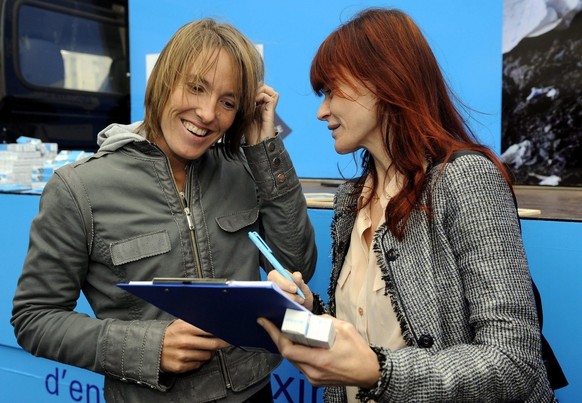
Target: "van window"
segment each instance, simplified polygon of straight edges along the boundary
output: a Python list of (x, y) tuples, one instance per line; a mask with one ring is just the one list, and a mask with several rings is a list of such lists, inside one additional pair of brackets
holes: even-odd
[(61, 7), (52, 7), (38, 3), (26, 3), (22, 2), (17, 11), (18, 63), (17, 70), (22, 80), (28, 85), (80, 91), (106, 93), (127, 93), (129, 88), (126, 35), (123, 14), (107, 10), (99, 14)]

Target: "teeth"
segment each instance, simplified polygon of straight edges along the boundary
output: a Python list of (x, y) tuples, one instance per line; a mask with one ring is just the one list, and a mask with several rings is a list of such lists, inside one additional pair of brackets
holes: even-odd
[(202, 137), (206, 135), (208, 131), (208, 130), (201, 129), (195, 126), (189, 122), (185, 121), (183, 121), (183, 124), (186, 129), (190, 132), (198, 136)]

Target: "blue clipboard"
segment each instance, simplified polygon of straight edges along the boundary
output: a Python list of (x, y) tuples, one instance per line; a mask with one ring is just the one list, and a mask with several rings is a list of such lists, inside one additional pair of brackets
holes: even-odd
[(248, 351), (262, 351), (278, 353), (278, 350), (267, 333), (256, 321), (258, 317), (265, 317), (281, 329), (286, 309), (290, 308), (295, 310), (308, 311), (305, 307), (288, 298), (277, 285), (269, 281), (232, 281), (208, 279), (156, 279), (150, 282), (133, 282), (116, 284), (121, 288), (145, 300), (166, 312), (214, 335), (233, 345)]

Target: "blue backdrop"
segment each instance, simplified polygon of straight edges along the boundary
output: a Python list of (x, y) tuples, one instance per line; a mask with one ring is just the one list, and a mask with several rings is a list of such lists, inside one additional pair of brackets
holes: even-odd
[(217, 0), (209, 1), (177, 0), (129, 0), (132, 119), (143, 119), (143, 102), (146, 80), (146, 54), (158, 54), (176, 30), (189, 21), (203, 17), (211, 17), (235, 25), (257, 45), (262, 45), (266, 67), (266, 81), (281, 94), (277, 114), (292, 131), (284, 140), (301, 178), (340, 178), (339, 167), (344, 176), (350, 177), (357, 172), (351, 155), (340, 156), (335, 153), (331, 136), (324, 123), (317, 120), (315, 116), (320, 100), (312, 93), (308, 77), (311, 60), (322, 40), (341, 23), (363, 8), (375, 6), (397, 7), (411, 15), (423, 30), (437, 57), (452, 88), (466, 104), (478, 112), (473, 127), (481, 140), (498, 152), (500, 148), (501, 112), (501, 70), (502, 0), (474, 1), (395, 0), (390, 2), (372, 1), (337, 0), (280, 2), (260, 0), (238, 1)]

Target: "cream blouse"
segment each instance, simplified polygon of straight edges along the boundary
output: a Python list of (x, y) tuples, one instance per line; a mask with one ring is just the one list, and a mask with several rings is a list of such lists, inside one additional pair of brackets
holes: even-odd
[[(355, 224), (352, 230), (350, 246), (339, 277), (335, 295), (336, 299), (337, 318), (352, 323), (368, 343), (396, 350), (406, 345), (389, 296), (384, 295), (385, 284), (381, 277), (381, 272), (372, 248), (368, 248), (364, 235), (365, 231), (372, 226), (371, 218), (370, 203), (358, 212)], [(400, 184), (401, 175), (395, 175), (387, 185), (385, 190), (380, 196), (380, 204), (384, 213), (390, 197), (398, 192)], [(368, 176), (358, 203), (362, 203), (371, 197), (371, 180)], [(347, 387), (348, 402), (356, 402), (357, 387)], [(382, 225), (386, 221), (382, 213), (378, 226)]]

